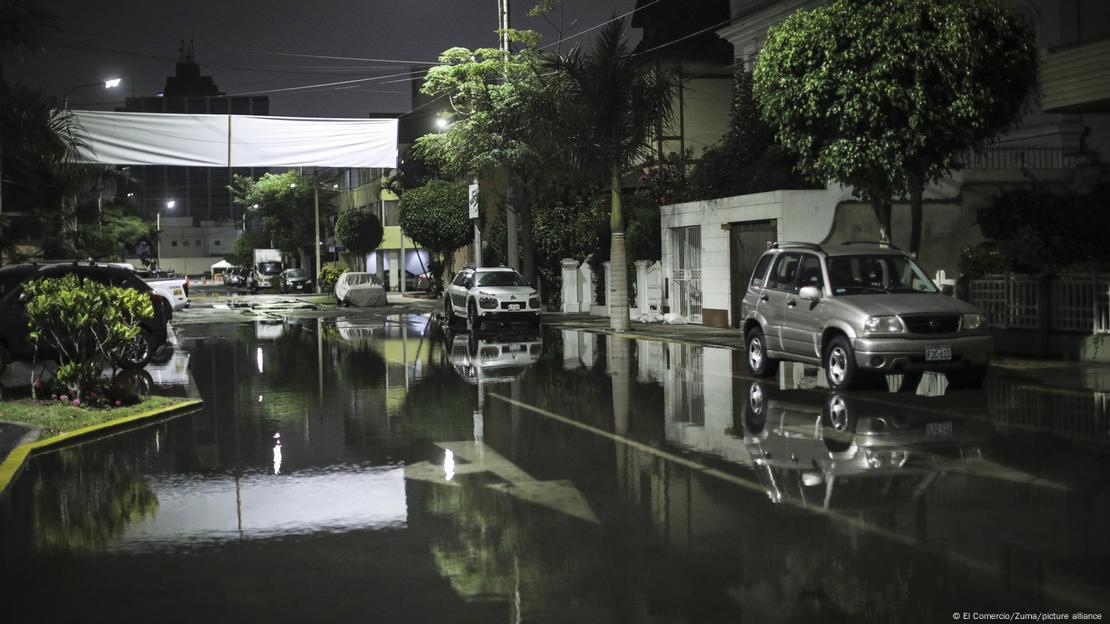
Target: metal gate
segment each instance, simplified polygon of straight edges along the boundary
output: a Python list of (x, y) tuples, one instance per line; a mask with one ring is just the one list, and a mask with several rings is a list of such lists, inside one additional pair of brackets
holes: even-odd
[(679, 313), (692, 323), (702, 323), (702, 291), (700, 225), (689, 227), (671, 228), (672, 251), (674, 260), (674, 270), (672, 294), (672, 311)]

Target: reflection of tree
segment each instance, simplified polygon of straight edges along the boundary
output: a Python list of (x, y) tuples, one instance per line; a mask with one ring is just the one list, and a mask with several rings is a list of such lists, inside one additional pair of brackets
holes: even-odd
[[(428, 487), (425, 508), (434, 515), (451, 518), (451, 527), (432, 540), (432, 552), (441, 574), (448, 578), (457, 594), (468, 600), (507, 600), (521, 611), (515, 616), (527, 620), (527, 614), (552, 613), (568, 614), (579, 608), (576, 604), (575, 579), (591, 577), (579, 571), (587, 563), (580, 559), (585, 552), (600, 555), (600, 550), (584, 544), (576, 521), (560, 515), (542, 511), (514, 501), (503, 493), (485, 487), (482, 478), (462, 479), (459, 487)], [(575, 544), (575, 548), (566, 548), (566, 544)]]
[(127, 525), (154, 514), (160, 506), (157, 497), (130, 462), (133, 452), (117, 453), (101, 444), (90, 444), (62, 450), (56, 454), (57, 473), (36, 480), (31, 495), (33, 546), (36, 550), (74, 552), (90, 551), (102, 548), (122, 534)]

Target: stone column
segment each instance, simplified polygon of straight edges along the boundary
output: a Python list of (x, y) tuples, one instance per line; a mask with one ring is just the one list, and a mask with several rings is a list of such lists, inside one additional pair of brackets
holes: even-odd
[(565, 258), (561, 260), (561, 308), (563, 312), (567, 312), (576, 313), (580, 311), (579, 284), (579, 278), (578, 261), (572, 258)]
[(590, 313), (590, 305), (593, 305), (596, 299), (593, 284), (593, 274), (592, 270), (587, 262), (583, 262), (578, 268), (579, 308), (579, 312)]
[(635, 268), (635, 282), (633, 286), (636, 297), (636, 307), (641, 314), (649, 310), (647, 275), (648, 267), (653, 263), (648, 260), (638, 260), (634, 262)]
[(606, 260), (603, 264), (603, 272), (606, 296), (605, 308), (606, 310), (606, 316), (612, 317), (612, 299), (611, 262)]

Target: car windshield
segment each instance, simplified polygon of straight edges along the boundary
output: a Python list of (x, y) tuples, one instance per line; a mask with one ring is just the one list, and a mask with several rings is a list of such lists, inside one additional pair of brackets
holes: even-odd
[(291, 269), (286, 274), (287, 278), (302, 278), (306, 275), (304, 269)]
[(937, 293), (936, 287), (912, 259), (907, 256), (888, 254), (833, 256), (828, 259), (828, 268), (831, 288), (834, 295), (847, 295), (885, 293)]
[(491, 272), (480, 273), (478, 280), (477, 286), (497, 287), (528, 286), (528, 284), (519, 274), (514, 271), (495, 271)]
[(274, 275), (279, 274), (282, 270), (282, 266), (280, 262), (260, 262), (258, 265), (259, 272), (264, 275)]

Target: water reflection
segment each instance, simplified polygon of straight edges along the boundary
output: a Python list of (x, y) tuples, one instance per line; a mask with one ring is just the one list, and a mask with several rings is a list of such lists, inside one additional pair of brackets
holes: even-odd
[[(0, 508), (1, 571), (36, 570), (13, 589), (14, 601), (46, 607), (46, 619), (71, 619), (84, 609), (123, 619), (122, 605), (99, 599), (112, 579), (125, 579), (147, 609), (180, 603), (178, 617), (304, 621), (363, 618), (370, 609), (387, 621), (569, 621), (672, 622), (729, 621), (944, 621), (958, 609), (1107, 607), (1100, 562), (1110, 555), (1108, 456), (1104, 409), (1097, 396), (1052, 392), (1031, 384), (992, 377), (985, 392), (920, 392), (867, 391), (839, 394), (826, 390), (815, 368), (787, 365), (769, 383), (745, 377), (742, 352), (563, 331), (534, 336), (441, 336), (426, 316), (195, 328), (182, 333), (179, 351), (188, 355), (188, 378), (207, 402), (204, 412), (35, 459)], [(58, 582), (83, 593), (73, 601), (48, 600)], [(180, 591), (159, 581), (171, 566)], [(81, 553), (63, 561), (50, 556), (60, 552)]]

